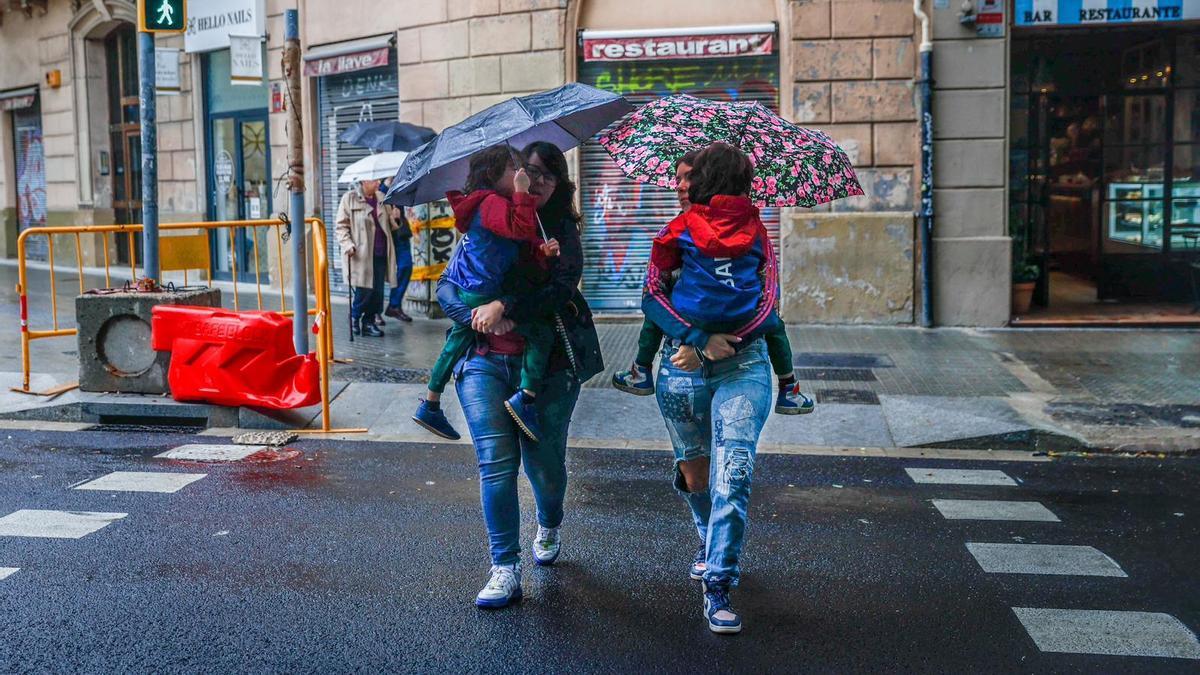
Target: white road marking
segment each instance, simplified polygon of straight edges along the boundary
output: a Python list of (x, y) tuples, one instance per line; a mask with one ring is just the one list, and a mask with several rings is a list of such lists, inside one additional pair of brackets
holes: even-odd
[(933, 504), (945, 519), (951, 520), (1031, 521), (1042, 522), (1060, 522), (1058, 517), (1039, 502), (1031, 501), (962, 500), (948, 499), (933, 499)]
[(966, 546), (985, 572), (996, 573), (1122, 577), (1127, 576), (1117, 563), (1099, 550), (1089, 546), (1081, 546), (968, 542)]
[(132, 472), (117, 471), (74, 488), (82, 490), (174, 493), (194, 482), (203, 478), (208, 474), (200, 473), (133, 472)]
[(1044, 652), (1200, 659), (1200, 645), (1194, 633), (1176, 618), (1168, 614), (1129, 611), (1053, 609), (1013, 607), (1014, 612), (1039, 649)]
[(19, 571), (19, 568), (7, 567), (0, 567), (0, 580), (4, 579)]
[(955, 469), (925, 468), (906, 468), (905, 470), (914, 482), (921, 484), (945, 484), (999, 486), (1017, 486), (1016, 482), (1001, 470)]
[(70, 539), (77, 539), (99, 530), (117, 520), (125, 518), (128, 514), (120, 513), (38, 510), (20, 510), (0, 518), (0, 536), (13, 536)]
[(190, 444), (180, 446), (157, 455), (156, 458), (197, 461), (229, 462), (242, 460), (254, 454), (269, 449), (264, 445), (204, 444)]

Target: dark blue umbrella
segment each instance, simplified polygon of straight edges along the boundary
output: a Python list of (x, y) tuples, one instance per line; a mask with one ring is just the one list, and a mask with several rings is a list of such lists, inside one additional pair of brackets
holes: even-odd
[(436, 134), (432, 129), (398, 121), (367, 121), (357, 123), (347, 129), (339, 136), (339, 140), (354, 146), (364, 147), (381, 152), (401, 151), (408, 152), (433, 139)]
[(410, 153), (395, 176), (384, 202), (399, 206), (408, 206), (442, 199), (447, 191), (462, 189), (466, 181), (470, 155), (496, 145), (505, 144), (519, 148), (535, 141), (550, 142), (563, 151), (573, 148), (634, 108), (627, 100), (618, 95), (583, 84), (571, 83), (553, 90), (511, 99), (497, 104), (445, 129), (431, 141)]

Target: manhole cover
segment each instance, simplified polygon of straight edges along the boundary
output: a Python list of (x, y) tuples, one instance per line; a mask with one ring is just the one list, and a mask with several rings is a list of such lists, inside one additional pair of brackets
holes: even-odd
[(875, 392), (868, 390), (846, 389), (818, 389), (816, 393), (817, 403), (855, 404), (864, 405), (879, 405), (880, 402)]

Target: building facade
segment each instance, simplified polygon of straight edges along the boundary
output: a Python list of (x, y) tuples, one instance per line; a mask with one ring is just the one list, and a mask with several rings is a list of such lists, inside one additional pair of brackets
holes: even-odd
[[(356, 121), (398, 119), (439, 129), (506, 98), (579, 81), (625, 95), (634, 102), (681, 91), (719, 99), (760, 101), (797, 123), (827, 131), (849, 152), (867, 195), (813, 210), (787, 209), (764, 214), (781, 252), (782, 312), (789, 322), (911, 324), (922, 322), (922, 254), (916, 217), (924, 181), (933, 198), (932, 319), (938, 325), (1000, 326), (1009, 322), (1013, 260), (1037, 262), (1043, 272), (1039, 297), (1050, 304), (1062, 270), (1082, 270), (1114, 297), (1134, 295), (1132, 278), (1169, 275), (1193, 214), (1184, 170), (1164, 182), (1164, 166), (1183, 167), (1197, 123), (1178, 107), (1193, 91), (1166, 70), (1189, 50), (1190, 0), (1169, 0), (1181, 13), (1071, 15), (1075, 3), (1038, 0), (959, 2), (927, 0), (933, 48), (932, 182), (922, 177), (917, 88), (921, 27), (910, 0), (745, 0), (735, 3), (688, 0), (338, 0), (192, 0), (188, 34), (157, 40), (179, 64), (179, 92), (158, 95), (160, 208), (164, 222), (266, 217), (285, 206), (287, 105), (281, 70), (284, 9), (299, 9), (304, 60), (303, 103), (308, 211), (330, 219), (344, 188), (335, 182), (341, 169), (364, 154), (336, 137)], [(136, 58), (132, 43), (135, 4), (129, 0), (46, 0), (0, 4), (0, 212), (5, 256), (13, 257), (17, 233), (28, 226), (129, 222), (138, 220)], [(634, 312), (650, 235), (672, 215), (672, 195), (622, 179), (603, 152), (590, 144), (570, 154), (579, 186), (588, 263), (582, 290), (605, 313)], [(1070, 72), (1051, 68), (1066, 49), (1079, 58), (1113, 39), (1123, 54), (1093, 88), (1054, 98)], [(233, 82), (231, 48), (244, 56), (246, 42), (229, 35), (258, 37), (265, 72), (260, 80)], [(1072, 105), (1080, 106), (1074, 137), (1100, 135), (1097, 157), (1071, 160), (1061, 147), (1073, 120), (1049, 123)], [(214, 270), (223, 275), (233, 255), (250, 256), (254, 241), (213, 242)], [(102, 260), (104, 241), (84, 237), (81, 254), (90, 265)], [(1120, 82), (1145, 74), (1154, 79), (1130, 94)], [(111, 259), (128, 260), (128, 245), (109, 241)], [(1091, 246), (1086, 270), (1072, 233)], [(1156, 222), (1159, 234), (1135, 231), (1135, 221)], [(264, 246), (264, 263), (277, 270), (272, 247)], [(1171, 44), (1151, 45), (1164, 32)]]

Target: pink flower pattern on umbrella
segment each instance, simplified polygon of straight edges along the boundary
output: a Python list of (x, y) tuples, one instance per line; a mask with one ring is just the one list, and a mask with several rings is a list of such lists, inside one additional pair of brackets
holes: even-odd
[(757, 206), (812, 206), (863, 193), (848, 156), (823, 132), (797, 126), (781, 118), (757, 102), (718, 102), (685, 95), (676, 95), (662, 98), (645, 105), (598, 139), (620, 168), (633, 179), (667, 188), (674, 188), (673, 166), (688, 150), (701, 149), (714, 142), (725, 142), (740, 148), (755, 166), (756, 174), (750, 196)]

